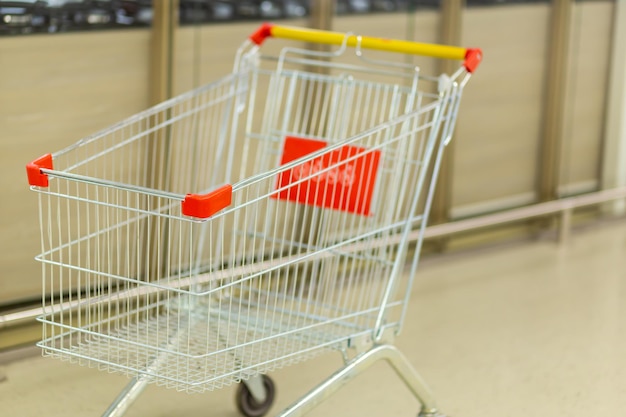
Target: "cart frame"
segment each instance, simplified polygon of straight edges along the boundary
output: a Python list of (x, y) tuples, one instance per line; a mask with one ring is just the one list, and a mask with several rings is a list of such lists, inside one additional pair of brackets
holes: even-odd
[[(441, 416), (428, 386), (392, 342), (402, 327), (444, 149), (451, 139), (463, 90), (482, 58), (481, 50), (264, 24), (239, 48), (233, 73), (220, 81), (168, 101), (56, 153), (44, 155), (26, 166), (30, 185), (39, 195), (44, 285), (44, 337), (40, 345), (46, 354), (131, 375), (132, 381), (103, 415), (120, 417), (150, 382), (192, 392), (216, 389), (233, 382), (242, 382), (238, 397), (239, 410), (251, 417), (268, 412), (275, 392), (267, 371), (313, 357), (320, 350), (339, 350), (346, 365), (279, 415), (300, 416), (380, 359), (388, 362), (422, 405), (419, 417)], [(365, 56), (368, 50), (464, 61), (453, 75), (426, 76), (413, 64), (384, 61)], [(339, 48), (326, 53), (285, 46), (269, 70), (263, 67), (260, 49), (268, 37), (333, 45)], [(359, 63), (333, 63), (353, 48)], [(416, 247), (410, 247), (409, 235), (419, 229)], [(377, 81), (360, 80), (354, 74), (363, 73)], [(201, 165), (208, 155), (214, 156), (213, 165)], [(410, 252), (412, 257), (408, 274), (404, 268)], [(429, 81), (430, 93), (417, 88)]]

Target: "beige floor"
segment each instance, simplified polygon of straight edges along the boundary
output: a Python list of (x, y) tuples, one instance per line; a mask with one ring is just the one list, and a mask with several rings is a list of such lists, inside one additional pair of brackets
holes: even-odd
[[(568, 245), (559, 247), (552, 241), (519, 244), (430, 259), (424, 262), (413, 294), (409, 321), (397, 343), (423, 375), (437, 395), (442, 411), (455, 417), (554, 416), (582, 417), (626, 415), (626, 222), (574, 233)], [(95, 416), (100, 414), (126, 382), (125, 378), (38, 357), (10, 363), (0, 367), (7, 380), (0, 383), (0, 416)], [(384, 364), (378, 364), (314, 411), (311, 416), (415, 416), (418, 404)], [(150, 386), (127, 416), (236, 416), (232, 402), (233, 388), (204, 395), (188, 395)], [(273, 375), (279, 388), (275, 413), (340, 366), (340, 355), (332, 355), (285, 369)]]

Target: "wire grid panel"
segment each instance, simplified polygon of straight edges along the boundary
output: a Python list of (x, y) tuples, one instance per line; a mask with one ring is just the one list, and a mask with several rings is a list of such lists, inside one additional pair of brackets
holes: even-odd
[[(244, 69), (218, 82), (155, 107), (54, 155), (55, 163), (48, 188), (36, 188), (40, 195), (45, 292), (44, 339), (40, 344), (46, 353), (106, 370), (145, 376), (156, 383), (191, 392), (210, 390), (314, 356), (325, 349), (343, 348), (353, 337), (372, 333), (378, 325), (398, 329), (410, 278), (397, 273), (407, 253), (387, 243), (423, 221), (428, 163), (452, 109), (448, 96), (418, 93), (415, 84), (405, 87), (338, 74), (319, 75), (295, 67), (272, 70), (244, 65)], [(185, 192), (205, 192), (224, 182), (233, 182), (233, 204), (204, 222), (181, 215), (180, 201)], [(313, 147), (307, 153), (286, 159), (289, 143)]]

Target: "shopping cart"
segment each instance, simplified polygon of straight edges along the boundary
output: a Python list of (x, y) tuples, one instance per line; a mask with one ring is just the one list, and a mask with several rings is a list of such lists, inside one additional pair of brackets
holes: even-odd
[[(425, 383), (391, 342), (402, 327), (442, 153), (452, 134), (462, 91), (481, 59), (480, 50), (374, 38), (265, 24), (239, 48), (232, 75), (162, 103), (54, 154), (47, 154), (27, 165), (29, 184), (39, 197), (43, 276), (43, 339), (39, 344), (45, 354), (134, 378), (104, 415), (121, 415), (149, 382), (188, 392), (204, 392), (240, 382), (236, 403), (244, 416), (265, 415), (274, 400), (274, 385), (267, 373), (335, 349), (343, 355), (345, 366), (280, 415), (301, 415), (362, 370), (381, 359), (388, 361), (422, 404), (421, 417), (440, 415)], [(405, 58), (411, 54), (463, 60), (462, 66), (452, 75), (427, 76)], [(329, 44), (327, 53), (285, 46), (276, 56), (261, 55), (262, 43), (270, 37)], [(418, 230), (417, 243), (409, 237)]]

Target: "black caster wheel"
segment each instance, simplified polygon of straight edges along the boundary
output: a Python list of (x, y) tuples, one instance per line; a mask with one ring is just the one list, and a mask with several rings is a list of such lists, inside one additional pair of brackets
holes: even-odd
[(273, 403), (275, 396), (275, 385), (271, 378), (265, 375), (261, 375), (266, 392), (266, 397), (263, 402), (259, 402), (253, 397), (245, 383), (240, 383), (236, 393), (236, 402), (237, 408), (241, 414), (247, 417), (260, 417), (265, 415), (269, 410)]

